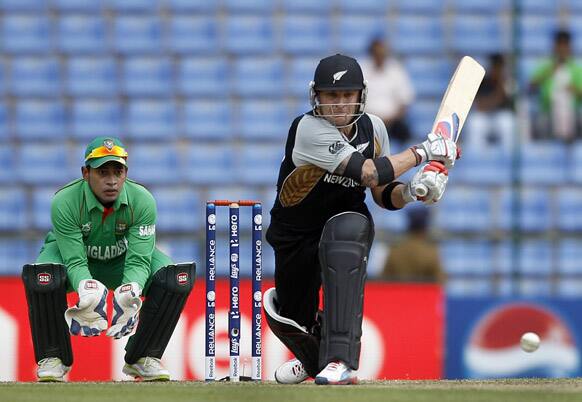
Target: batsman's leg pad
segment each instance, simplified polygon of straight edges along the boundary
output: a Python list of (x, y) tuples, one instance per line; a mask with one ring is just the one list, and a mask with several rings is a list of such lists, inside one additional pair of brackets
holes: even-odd
[(169, 265), (159, 269), (153, 277), (139, 316), (139, 322), (136, 332), (129, 340), (126, 346), (125, 362), (129, 364), (135, 364), (141, 357), (150, 357), (161, 358), (179, 319), (188, 297), (194, 285), (196, 266), (194, 262)]
[(263, 299), (265, 313), (268, 324), (272, 331), (287, 348), (294, 354), (297, 359), (301, 361), (307, 372), (311, 377), (315, 377), (319, 371), (318, 359), (319, 353), (319, 338), (309, 332), (306, 328), (301, 326), (293, 320), (282, 316), (278, 314), (277, 297), (275, 288), (271, 288), (265, 292)]
[(374, 234), (373, 226), (368, 218), (364, 215), (352, 212), (346, 212), (334, 216), (328, 220), (324, 228), (320, 242), (319, 251), (324, 299), (322, 334), (320, 348), (319, 363), (322, 368), (332, 361), (340, 360), (353, 369), (358, 369), (361, 344), (360, 339), (362, 334), (363, 300), (367, 261)]
[(23, 266), (22, 275), (28, 306), (29, 319), (36, 361), (51, 357), (59, 357), (65, 366), (72, 366), (73, 358), (69, 330), (64, 317), (67, 308), (66, 293), (66, 283), (67, 279), (66, 270), (62, 264), (41, 263), (39, 264), (27, 264)]

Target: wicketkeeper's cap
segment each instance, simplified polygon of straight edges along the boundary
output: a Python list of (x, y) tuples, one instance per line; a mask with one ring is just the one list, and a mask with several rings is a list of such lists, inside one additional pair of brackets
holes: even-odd
[(103, 137), (98, 137), (91, 141), (87, 147), (85, 153), (85, 166), (89, 166), (92, 168), (97, 168), (106, 163), (112, 161), (120, 163), (125, 166), (127, 166), (127, 157), (128, 155), (122, 142), (118, 138), (101, 136)]

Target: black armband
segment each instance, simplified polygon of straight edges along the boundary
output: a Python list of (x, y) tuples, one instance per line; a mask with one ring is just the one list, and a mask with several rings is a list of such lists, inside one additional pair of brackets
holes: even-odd
[(386, 187), (382, 192), (381, 196), (382, 202), (385, 208), (389, 210), (398, 210), (402, 208), (399, 208), (394, 206), (391, 199), (391, 194), (398, 185), (403, 184), (403, 183), (396, 181), (394, 181), (389, 184)]
[(373, 159), (373, 161), (375, 166), (378, 174), (378, 185), (383, 185), (387, 184), (391, 182), (395, 179), (393, 165), (387, 157), (381, 157)]
[(351, 178), (359, 182), (361, 181), (362, 173), (362, 168), (364, 163), (366, 159), (361, 153), (357, 152), (353, 152), (351, 155), (343, 175), (344, 176)]

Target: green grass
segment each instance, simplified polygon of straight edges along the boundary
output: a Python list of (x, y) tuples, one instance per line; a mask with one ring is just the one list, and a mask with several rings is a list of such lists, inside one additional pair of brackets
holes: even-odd
[(197, 382), (139, 383), (124, 382), (106, 383), (66, 383), (60, 384), (50, 383), (0, 383), (0, 401), (21, 402), (27, 401), (36, 402), (54, 401), (71, 402), (106, 402), (110, 401), (137, 402), (178, 402), (251, 401), (255, 402), (272, 401), (280, 402), (289, 401), (311, 402), (330, 401), (368, 402), (381, 401), (400, 402), (423, 401), (454, 402), (492, 402), (511, 401), (520, 402), (557, 401), (561, 402), (582, 401), (582, 379), (563, 379), (559, 380), (530, 379), (524, 380), (474, 381), (384, 381), (364, 382), (354, 386), (317, 386), (312, 383), (290, 386), (284, 386), (269, 382), (259, 383), (240, 383), (236, 384), (222, 383), (209, 384)]

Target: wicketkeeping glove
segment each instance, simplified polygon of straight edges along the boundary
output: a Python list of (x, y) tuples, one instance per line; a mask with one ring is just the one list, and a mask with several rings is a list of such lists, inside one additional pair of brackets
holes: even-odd
[(107, 296), (107, 288), (99, 281), (92, 279), (80, 281), (77, 291), (79, 298), (78, 302), (75, 306), (68, 308), (65, 312), (65, 319), (69, 327), (71, 335), (94, 336), (98, 336), (102, 331), (106, 330), (108, 325), (106, 312)]
[[(418, 200), (426, 204), (432, 204), (440, 200), (444, 193), (448, 179), (448, 170), (441, 162), (432, 161), (421, 167), (406, 186), (403, 192), (403, 198), (407, 203)], [(424, 194), (426, 195), (420, 196), (417, 194)]]
[(138, 324), (138, 317), (142, 304), (142, 300), (140, 299), (141, 289), (137, 283), (131, 282), (120, 286), (114, 290), (113, 306), (114, 314), (111, 327), (107, 330), (107, 336), (119, 339), (131, 333)]

